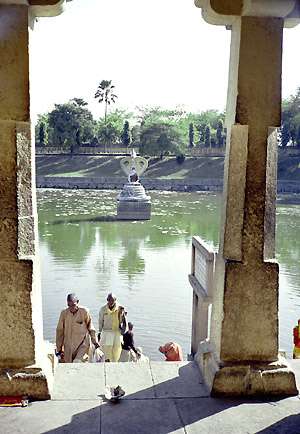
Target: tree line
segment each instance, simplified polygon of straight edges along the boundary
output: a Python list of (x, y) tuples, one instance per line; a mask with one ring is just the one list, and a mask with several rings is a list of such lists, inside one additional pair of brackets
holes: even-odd
[(300, 148), (300, 86), (295, 94), (284, 100), (282, 104), (282, 125), (280, 131), (280, 145), (283, 147), (291, 146)]
[(164, 109), (160, 107), (137, 107), (133, 113), (123, 109), (116, 109), (109, 112), (108, 107), (116, 102), (117, 96), (115, 92), (115, 88), (110, 80), (101, 80), (94, 96), (99, 102), (104, 104), (104, 116), (94, 120), (92, 113), (89, 111), (87, 102), (80, 98), (74, 98), (63, 104), (56, 104), (52, 111), (38, 116), (35, 133), (37, 146), (49, 146), (67, 148), (73, 152), (77, 146), (111, 147), (115, 146), (138, 147), (141, 154), (152, 156), (161, 156), (169, 154), (182, 155), (188, 147), (224, 147), (226, 132), (223, 125), (225, 115), (215, 110), (210, 110), (199, 113), (189, 113), (179, 108), (171, 109)]
[[(94, 118), (88, 107), (87, 102), (80, 98), (74, 98), (63, 104), (56, 104), (53, 110), (48, 113), (39, 115), (35, 133), (37, 146), (50, 146), (70, 149), (72, 153), (76, 147), (85, 146), (111, 148), (115, 146), (131, 147), (138, 147), (141, 155), (157, 156), (161, 157), (168, 154), (183, 155), (188, 148), (198, 147), (209, 148), (224, 148), (226, 139), (226, 130), (224, 126), (225, 114), (214, 110), (209, 110), (198, 113), (187, 112), (179, 108), (171, 109), (164, 109), (160, 107), (136, 107), (134, 113), (124, 109), (116, 109), (109, 112), (108, 107), (116, 102), (117, 96), (115, 92), (115, 87), (110, 80), (101, 80), (94, 96), (100, 103), (104, 104), (104, 116), (98, 119)], [(282, 147), (291, 146), (300, 147), (300, 87), (295, 94), (282, 102), (282, 125), (279, 132), (279, 143)]]
[(201, 113), (188, 113), (179, 109), (168, 110), (158, 107), (137, 107), (134, 113), (123, 109), (117, 109), (105, 114), (105, 117), (95, 120), (92, 114), (88, 109), (85, 100), (74, 98), (63, 104), (56, 104), (53, 110), (47, 114), (39, 115), (35, 133), (37, 146), (49, 146), (73, 149), (77, 146), (109, 147), (118, 146), (132, 146), (139, 147), (141, 153), (148, 155), (157, 155), (171, 153), (177, 154), (183, 152), (186, 148), (199, 146), (204, 147), (223, 147), (225, 143), (224, 114), (212, 109)]

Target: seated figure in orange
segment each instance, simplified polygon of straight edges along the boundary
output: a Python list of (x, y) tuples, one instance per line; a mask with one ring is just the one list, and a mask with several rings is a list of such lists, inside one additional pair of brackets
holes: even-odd
[(166, 361), (183, 361), (183, 354), (180, 345), (174, 342), (169, 342), (164, 345), (159, 347), (159, 351), (165, 355), (166, 359)]
[(294, 345), (293, 354), (293, 359), (300, 359), (300, 318), (298, 321), (298, 325), (293, 328)]

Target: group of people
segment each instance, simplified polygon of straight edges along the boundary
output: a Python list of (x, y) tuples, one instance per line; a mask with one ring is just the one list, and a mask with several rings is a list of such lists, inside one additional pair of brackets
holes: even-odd
[[(61, 312), (56, 331), (56, 353), (62, 363), (77, 363), (90, 361), (92, 360), (102, 362), (127, 362), (140, 359), (143, 357), (141, 350), (135, 347), (133, 333), (133, 324), (127, 321), (127, 314), (123, 306), (119, 305), (116, 297), (111, 292), (107, 297), (107, 303), (99, 310), (99, 332), (97, 337), (91, 317), (87, 308), (79, 305), (79, 300), (75, 293), (67, 295), (67, 303), (68, 307)], [(163, 353), (168, 361), (176, 361), (183, 360), (182, 351), (179, 345), (173, 342), (163, 345), (158, 350)]]

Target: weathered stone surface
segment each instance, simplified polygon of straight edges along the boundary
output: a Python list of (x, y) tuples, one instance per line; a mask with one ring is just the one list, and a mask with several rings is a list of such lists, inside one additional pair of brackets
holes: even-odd
[(27, 396), (34, 399), (50, 399), (49, 389), (46, 377), (40, 369), (32, 368), (25, 368), (21, 370), (10, 369), (0, 370), (0, 396)]
[(1, 89), (0, 94), (0, 120), (12, 120), (28, 121), (30, 116), (29, 111), (29, 67), (28, 44), (28, 5), (0, 5), (0, 25), (1, 29), (0, 50), (0, 57), (1, 61), (0, 76)]
[[(278, 366), (270, 370), (269, 363), (278, 359), (278, 264), (274, 262), (264, 262), (266, 258), (272, 258), (274, 253), (276, 181), (276, 141), (270, 128), (280, 126), (281, 104), (281, 77), (283, 18), (270, 17), (269, 12), (273, 9), (269, 2), (264, 2), (265, 17), (255, 16), (254, 2), (248, 2), (246, 9), (251, 13), (232, 22), (232, 38), (228, 96), (229, 108), (228, 138), (224, 177), (224, 207), (220, 235), (220, 250), (217, 258), (215, 272), (215, 292), (213, 300), (210, 341), (201, 342), (196, 358), (203, 371), (205, 380), (214, 394), (236, 395), (255, 394), (296, 394), (296, 388), (293, 373)], [(205, 17), (216, 19), (211, 12), (212, 0), (203, 5)], [(215, 1), (220, 10), (234, 3)]]
[(0, 213), (0, 220), (4, 218), (15, 218), (17, 214), (17, 189), (16, 176), (14, 177), (6, 177), (0, 178), (0, 196), (1, 200)]
[(33, 216), (27, 217), (19, 217), (18, 222), (18, 257), (21, 259), (32, 257), (35, 253), (35, 234), (34, 230), (35, 220)]
[(294, 373), (285, 366), (278, 366), (274, 365), (251, 365), (243, 365), (227, 366), (220, 369), (216, 374), (214, 378), (214, 382), (212, 392), (214, 396), (230, 396), (275, 395), (279, 396), (290, 395), (297, 395), (298, 391), (296, 385)]
[(18, 167), (17, 171), (18, 193), (18, 217), (27, 217), (33, 215), (32, 202), (32, 157), (31, 159), (32, 152), (31, 147), (30, 124), (18, 122), (16, 125), (16, 133), (17, 155), (17, 163)]
[(264, 228), (264, 261), (275, 257), (275, 243), (276, 221), (276, 207), (277, 185), (277, 175), (278, 153), (277, 132), (277, 128), (269, 128), (268, 132), (267, 153), (266, 176), (266, 188), (265, 205)]
[[(4, 218), (0, 220), (0, 254), (1, 260), (6, 259), (17, 259), (17, 245), (18, 229), (17, 218)], [(1, 277), (0, 280), (1, 283)]]
[[(4, 121), (0, 120), (0, 146), (2, 157), (0, 160), (0, 174), (1, 178), (14, 178), (16, 175), (17, 158), (16, 137), (16, 123), (12, 121)], [(1, 12), (1, 6), (0, 9)], [(1, 19), (0, 22), (1, 25)]]
[(220, 248), (223, 252), (224, 257), (230, 259), (238, 261), (242, 261), (242, 242), (245, 198), (246, 170), (247, 166), (248, 140), (248, 126), (244, 125), (235, 125), (231, 127), (230, 141), (225, 160), (224, 173), (225, 183), (224, 196), (227, 196), (226, 211), (224, 225), (221, 229), (222, 233), (220, 237), (221, 243)]
[(14, 262), (1, 262), (1, 268), (0, 289), (2, 304), (0, 323), (1, 330), (3, 331), (0, 342), (0, 368), (15, 368), (22, 367), (33, 364), (35, 360), (34, 343), (34, 332), (32, 326), (32, 307), (31, 302), (32, 276), (32, 264), (30, 261)]
[(277, 359), (278, 351), (278, 264), (274, 263), (254, 264), (244, 264), (231, 262), (226, 264), (226, 269), (225, 286), (226, 290), (224, 300), (221, 348), (221, 359), (224, 361), (247, 361), (251, 360), (256, 361), (260, 360), (269, 361), (273, 361)]

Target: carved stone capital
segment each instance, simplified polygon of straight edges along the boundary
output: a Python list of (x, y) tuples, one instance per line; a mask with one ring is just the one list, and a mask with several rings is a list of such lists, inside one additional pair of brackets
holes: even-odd
[(266, 17), (271, 17), (284, 18), (286, 27), (291, 27), (298, 24), (300, 21), (300, 0), (195, 0), (195, 5), (202, 9), (202, 13), (203, 17), (208, 23), (216, 25), (230, 25), (239, 17), (245, 16)]
[(66, 2), (73, 0), (0, 0), (0, 5), (12, 5), (29, 6), (32, 17), (50, 17), (60, 15), (64, 11)]
[(66, 2), (69, 1), (73, 1), (71, 0), (29, 0), (29, 4), (31, 7), (31, 12), (34, 16), (39, 17), (50, 17), (59, 15), (64, 11)]

